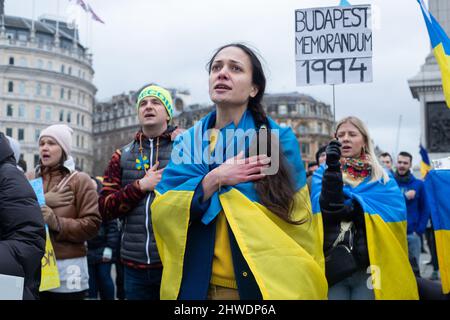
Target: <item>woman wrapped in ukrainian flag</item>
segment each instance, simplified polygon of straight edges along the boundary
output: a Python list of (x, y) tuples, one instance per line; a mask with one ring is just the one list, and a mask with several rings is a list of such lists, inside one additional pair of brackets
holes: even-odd
[(417, 283), (408, 259), (408, 252), (406, 234), (406, 209), (404, 197), (394, 179), (390, 179), (379, 163), (367, 128), (361, 120), (355, 117), (348, 117), (338, 122), (335, 135), (337, 140), (330, 141), (326, 149), (326, 166), (322, 165), (313, 175), (312, 184), (312, 198), (313, 212), (322, 217), (323, 223), (326, 274), (329, 286), (329, 300), (418, 299)]
[(312, 215), (304, 168), (296, 138), (290, 128), (282, 128), (265, 115), (261, 104), (266, 82), (262, 66), (254, 52), (243, 44), (230, 44), (218, 49), (209, 62), (209, 91), (211, 99), (216, 105), (216, 109), (175, 140), (171, 161), (164, 171), (162, 180), (156, 189), (157, 197), (152, 205), (152, 220), (158, 248), (163, 264), (161, 299), (212, 299), (326, 299), (327, 293), (322, 246), (318, 221)]

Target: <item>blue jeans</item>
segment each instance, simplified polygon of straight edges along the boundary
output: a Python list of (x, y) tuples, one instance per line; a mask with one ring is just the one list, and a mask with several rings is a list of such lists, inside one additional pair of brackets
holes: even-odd
[(162, 268), (152, 269), (135, 269), (124, 265), (124, 280), (125, 298), (128, 300), (160, 300), (160, 289), (162, 274)]
[(408, 253), (410, 261), (414, 258), (417, 264), (417, 267), (420, 268), (420, 263), (421, 245), (420, 238), (417, 234), (413, 232), (413, 233), (407, 235), (408, 249)]
[(329, 288), (328, 295), (328, 300), (374, 300), (375, 298), (373, 290), (368, 288), (367, 284), (370, 274), (365, 272), (367, 270), (359, 270), (352, 275), (345, 279), (337, 283), (333, 286)]
[(97, 299), (99, 292), (101, 300), (114, 300), (115, 296), (114, 289), (114, 284), (111, 275), (111, 263), (99, 263), (95, 264), (88, 264), (89, 278), (89, 298), (93, 299)]

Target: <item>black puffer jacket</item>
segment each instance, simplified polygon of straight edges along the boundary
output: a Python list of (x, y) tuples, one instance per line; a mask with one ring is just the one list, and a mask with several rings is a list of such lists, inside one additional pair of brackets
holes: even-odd
[(112, 258), (111, 262), (115, 262), (117, 257), (117, 250), (120, 239), (119, 238), (120, 236), (118, 227), (118, 223), (117, 219), (107, 221), (103, 221), (99, 230), (98, 235), (94, 238), (88, 241), (88, 263), (93, 264), (100, 263), (102, 262), (103, 252), (106, 247), (112, 249)]
[(320, 197), (320, 203), (323, 221), (324, 231), (324, 249), (325, 255), (332, 246), (340, 232), (340, 221), (353, 221), (356, 229), (356, 232), (353, 244), (353, 253), (361, 269), (365, 269), (370, 265), (367, 246), (366, 231), (365, 227), (364, 214), (361, 207), (358, 202), (346, 198), (343, 191), (343, 180), (341, 171), (334, 171), (327, 168), (323, 176), (322, 185), (322, 189)]
[(41, 260), (45, 251), (45, 230), (43, 217), (34, 192), (23, 173), (17, 169), (12, 149), (4, 135), (0, 132), (0, 274), (25, 277), (23, 299), (29, 300), (37, 299), (40, 282), (41, 272)]

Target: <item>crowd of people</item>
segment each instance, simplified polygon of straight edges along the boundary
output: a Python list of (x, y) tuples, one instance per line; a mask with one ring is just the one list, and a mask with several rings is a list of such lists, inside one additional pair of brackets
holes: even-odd
[[(445, 299), (439, 283), (420, 277), (420, 256), (425, 232), (434, 270), (432, 280), (439, 278), (433, 231), (424, 183), (411, 174), (412, 155), (401, 151), (394, 170), (392, 157), (386, 153), (377, 158), (368, 127), (359, 119), (351, 115), (336, 123), (335, 138), (317, 151), (316, 162), (304, 167), (296, 137), (291, 128), (281, 127), (265, 113), (262, 102), (266, 86), (266, 78), (258, 55), (244, 44), (229, 44), (217, 49), (208, 64), (210, 97), (215, 106), (214, 110), (191, 128), (182, 129), (170, 125), (175, 110), (170, 92), (155, 84), (144, 87), (137, 97), (136, 110), (140, 125), (130, 142), (115, 151), (100, 180), (76, 169), (71, 153), (72, 130), (68, 125), (55, 124), (42, 131), (39, 137), (39, 166), (28, 172), (18, 164), (17, 144), (0, 135), (0, 273), (25, 278), (23, 298), (47, 300), (116, 299), (140, 300), (179, 299), (183, 300), (296, 299), (366, 300), (381, 299)], [(44, 275), (42, 261), (47, 241), (51, 243), (55, 257), (59, 286), (46, 290), (39, 290)], [(39, 206), (36, 195), (27, 180), (41, 179), (45, 202)], [(114, 264), (116, 277), (113, 282), (111, 269)]]

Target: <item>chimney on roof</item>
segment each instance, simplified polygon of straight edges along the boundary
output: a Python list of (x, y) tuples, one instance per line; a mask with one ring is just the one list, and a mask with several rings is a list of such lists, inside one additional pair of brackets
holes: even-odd
[(0, 0), (0, 16), (3, 15), (4, 15), (4, 0)]

